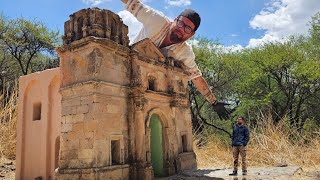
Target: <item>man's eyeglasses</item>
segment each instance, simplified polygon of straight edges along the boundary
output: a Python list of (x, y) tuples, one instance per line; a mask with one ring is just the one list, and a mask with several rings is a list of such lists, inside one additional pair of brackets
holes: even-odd
[(181, 28), (184, 28), (184, 32), (187, 34), (189, 34), (193, 32), (192, 28), (190, 26), (186, 25), (185, 24), (182, 20), (178, 19), (177, 20), (177, 26)]

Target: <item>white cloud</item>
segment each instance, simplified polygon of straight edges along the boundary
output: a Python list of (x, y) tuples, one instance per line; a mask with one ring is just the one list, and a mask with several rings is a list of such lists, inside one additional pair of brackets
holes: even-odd
[[(225, 46), (220, 44), (213, 44), (208, 46), (209, 49), (215, 49), (216, 51), (216, 53), (225, 53), (234, 52), (238, 52), (244, 49), (245, 49), (242, 45), (238, 44), (229, 46)], [(199, 42), (200, 44), (199, 40), (195, 39), (190, 39), (192, 40), (188, 40), (188, 43), (193, 46), (195, 47), (199, 47)]]
[(191, 5), (191, 0), (166, 0), (166, 3), (171, 6), (186, 6)]
[(152, 0), (139, 0), (145, 3), (154, 1)]
[(197, 46), (199, 45), (199, 41), (196, 39), (191, 39), (187, 41), (189, 42), (188, 43), (192, 46), (198, 47)]
[(97, 6), (103, 3), (113, 1), (111, 0), (82, 0), (83, 3), (91, 6)]
[(237, 34), (232, 34), (229, 36), (234, 37), (240, 36)]
[(255, 39), (251, 39), (249, 42), (248, 47), (255, 47), (261, 45), (266, 42), (271, 41), (285, 41), (285, 37), (286, 38), (291, 35), (301, 34), (305, 34), (309, 28), (308, 23), (313, 15), (320, 10), (320, 0), (271, 0), (271, 2), (267, 4), (265, 8), (249, 22), (251, 27), (258, 30), (264, 30), (265, 34), (261, 38)]
[(243, 50), (245, 48), (241, 45), (239, 44), (235, 44), (237, 45), (225, 46), (221, 47), (223, 48), (225, 52), (235, 52)]
[(121, 11), (118, 14), (122, 19), (125, 25), (126, 24), (128, 27), (129, 31), (128, 35), (130, 40), (130, 42), (132, 42), (142, 28), (143, 27), (142, 23), (137, 20), (131, 13), (125, 10)]

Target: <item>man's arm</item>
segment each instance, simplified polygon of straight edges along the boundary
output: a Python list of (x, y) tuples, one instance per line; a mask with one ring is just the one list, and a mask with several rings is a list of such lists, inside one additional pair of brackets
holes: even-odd
[(218, 102), (217, 99), (210, 89), (205, 79), (201, 76), (200, 76), (193, 79), (192, 80), (193, 83), (197, 89), (205, 98), (213, 107), (214, 111), (216, 111), (220, 119), (229, 119), (230, 115), (230, 113), (224, 106), (229, 104), (221, 102)]
[(164, 16), (160, 13), (152, 8), (146, 5), (140, 0), (121, 0), (125, 5), (125, 9), (130, 12), (133, 16), (137, 18), (137, 20), (143, 24), (148, 30), (149, 38), (150, 38), (155, 34), (153, 33), (158, 33), (169, 21), (169, 19)]
[(197, 89), (205, 98), (210, 104), (214, 104), (217, 100), (217, 99), (210, 89), (205, 79), (202, 76), (192, 79), (193, 84), (194, 84)]
[(244, 146), (246, 146), (248, 144), (250, 137), (250, 133), (248, 128), (246, 126), (245, 131), (245, 142)]

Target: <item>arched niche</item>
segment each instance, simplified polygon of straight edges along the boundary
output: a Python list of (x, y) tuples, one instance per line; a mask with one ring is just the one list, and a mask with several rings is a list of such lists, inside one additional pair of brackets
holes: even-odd
[(168, 114), (164, 113), (166, 111), (164, 111), (159, 108), (154, 108), (149, 111), (145, 123), (146, 135), (145, 133), (146, 139), (146, 143), (147, 163), (151, 165), (152, 165), (151, 143), (151, 131), (152, 129), (150, 125), (151, 125), (151, 121), (154, 116), (157, 116), (161, 125), (162, 131), (162, 142), (163, 162), (164, 176), (170, 175), (169, 174), (168, 169), (169, 169), (171, 165), (169, 162), (173, 162), (173, 147), (171, 147), (171, 145), (175, 138), (175, 134), (174, 132), (175, 126), (172, 117), (167, 113)]

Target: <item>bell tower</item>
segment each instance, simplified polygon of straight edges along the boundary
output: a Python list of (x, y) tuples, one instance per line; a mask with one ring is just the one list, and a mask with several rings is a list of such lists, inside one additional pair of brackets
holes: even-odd
[(60, 93), (62, 97), (61, 106), (61, 122), (60, 151), (58, 163), (59, 168), (56, 173), (56, 179), (127, 179), (129, 175), (128, 148), (128, 127), (127, 123), (128, 99), (130, 80), (130, 63), (128, 58), (130, 50), (128, 45), (129, 41), (128, 36), (128, 27), (124, 25), (119, 16), (108, 10), (103, 10), (96, 8), (83, 9), (71, 15), (69, 20), (65, 23), (64, 28), (63, 45), (57, 49), (60, 58), (60, 70), (61, 80)]

